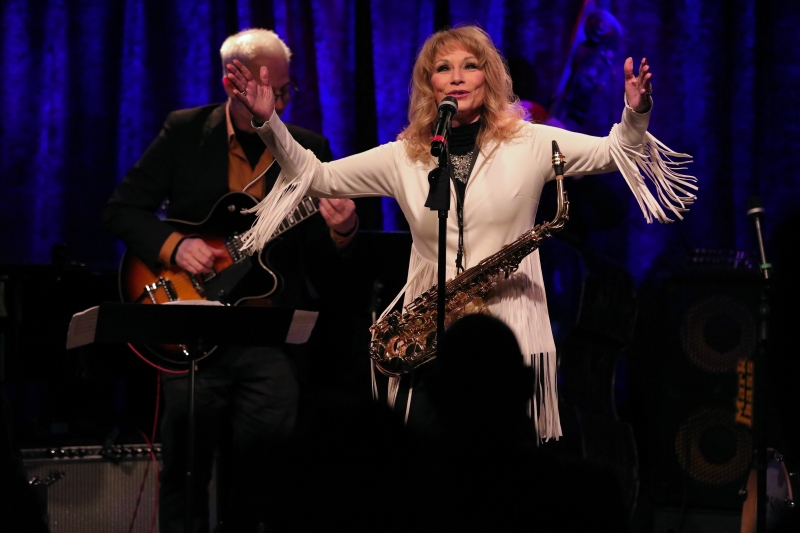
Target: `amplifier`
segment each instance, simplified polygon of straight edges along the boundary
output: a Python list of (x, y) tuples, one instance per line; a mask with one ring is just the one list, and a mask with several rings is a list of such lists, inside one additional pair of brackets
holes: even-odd
[[(25, 449), (21, 451), (27, 477), (33, 488), (46, 504), (47, 520), (52, 533), (121, 532), (130, 531), (147, 533), (157, 509), (156, 493), (157, 469), (150, 456), (150, 451), (146, 445), (125, 445), (106, 447), (96, 446), (32, 449)], [(155, 444), (156, 459), (160, 461), (160, 444)], [(130, 525), (135, 513), (135, 521), (132, 530)], [(136, 512), (140, 491), (141, 498)]]

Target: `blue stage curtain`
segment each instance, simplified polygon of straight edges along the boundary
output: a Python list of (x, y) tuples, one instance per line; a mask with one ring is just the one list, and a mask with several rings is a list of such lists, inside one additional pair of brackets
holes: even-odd
[[(248, 27), (273, 27), (293, 50), (292, 74), (301, 90), (285, 114), (289, 120), (327, 135), (337, 158), (395, 139), (406, 123), (409, 83), (414, 58), (425, 38), (441, 26), (475, 22), (488, 30), (509, 63), (519, 96), (548, 107), (564, 70), (574, 25), (584, 2), (579, 0), (561, 2), (493, 0), (406, 0), (398, 3), (375, 0), (124, 0), (5, 0), (0, 6), (0, 63), (5, 78), (0, 90), (0, 222), (3, 228), (0, 263), (48, 263), (52, 244), (67, 243), (71, 258), (98, 268), (114, 265), (120, 249), (100, 228), (100, 212), (111, 191), (157, 133), (169, 110), (224, 100), (218, 51), (226, 35)], [(699, 199), (683, 223), (647, 226), (622, 180), (614, 174), (571, 181), (576, 232), (586, 245), (623, 262), (640, 282), (659, 268), (675, 268), (686, 250), (696, 247), (754, 249), (753, 230), (745, 215), (748, 197), (760, 194), (767, 210), (767, 233), (797, 213), (800, 181), (796, 176), (798, 119), (797, 92), (800, 64), (796, 35), (800, 14), (798, 7), (746, 0), (726, 2), (614, 0), (596, 3), (614, 13), (623, 28), (622, 54), (614, 60), (614, 73), (597, 91), (584, 127), (588, 133), (604, 135), (622, 111), (622, 64), (626, 56), (647, 57), (652, 65), (655, 107), (650, 131), (674, 150), (689, 152), (696, 158), (689, 171), (700, 179)], [(387, 199), (378, 213), (363, 213), (376, 230), (403, 227), (395, 202)]]

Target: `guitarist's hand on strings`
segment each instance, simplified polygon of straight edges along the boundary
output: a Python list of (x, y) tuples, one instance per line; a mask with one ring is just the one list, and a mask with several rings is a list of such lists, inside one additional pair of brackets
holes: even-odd
[(356, 208), (355, 203), (349, 199), (329, 199), (321, 198), (319, 204), (319, 210), (329, 228), (341, 235), (348, 235), (355, 229), (357, 221)]
[(260, 125), (270, 119), (275, 109), (275, 101), (272, 88), (269, 83), (269, 73), (267, 67), (260, 66), (260, 81), (254, 78), (249, 69), (238, 60), (234, 59), (232, 63), (225, 64), (228, 71), (226, 76), (233, 88), (233, 93), (252, 115), (254, 123)]
[(179, 244), (175, 254), (175, 263), (182, 269), (192, 274), (211, 273), (215, 262), (216, 258), (224, 256), (227, 251), (209, 246), (206, 242), (199, 238), (185, 238)]

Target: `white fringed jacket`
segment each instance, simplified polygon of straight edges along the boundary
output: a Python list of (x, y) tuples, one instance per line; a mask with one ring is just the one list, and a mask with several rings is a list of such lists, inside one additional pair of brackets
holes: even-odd
[[(514, 141), (482, 145), (466, 189), (464, 201), (464, 268), (470, 268), (533, 227), (542, 188), (553, 177), (551, 140), (556, 140), (566, 159), (565, 175), (585, 175), (620, 170), (640, 204), (649, 224), (654, 218), (662, 222), (671, 221), (645, 185), (642, 173), (652, 180), (662, 206), (677, 216), (696, 198), (687, 189), (696, 190), (693, 177), (676, 173), (683, 168), (676, 159), (689, 159), (688, 155), (674, 153), (646, 132), (650, 113), (639, 114), (626, 105), (620, 123), (613, 126), (608, 137), (593, 137), (543, 125), (525, 123)], [(408, 222), (413, 240), (405, 298), (405, 304), (436, 283), (438, 228), (437, 212), (424, 207), (429, 189), (427, 175), (435, 165), (433, 158), (424, 163), (408, 159), (404, 141), (389, 142), (374, 149), (329, 163), (323, 163), (293, 140), (284, 125), (276, 115), (257, 130), (283, 170), (272, 192), (257, 206), (258, 220), (244, 241), (246, 249), (260, 250), (282, 220), (305, 195), (327, 197), (389, 196), (396, 199)], [(555, 347), (550, 325), (538, 250), (523, 260), (518, 270), (494, 290), (488, 303), (492, 314), (509, 325), (516, 335), (528, 365), (535, 368), (536, 392), (530, 409), (541, 439), (557, 438), (561, 433), (558, 412)], [(451, 188), (451, 209), (447, 233), (447, 279), (454, 277), (458, 236), (455, 193)]]

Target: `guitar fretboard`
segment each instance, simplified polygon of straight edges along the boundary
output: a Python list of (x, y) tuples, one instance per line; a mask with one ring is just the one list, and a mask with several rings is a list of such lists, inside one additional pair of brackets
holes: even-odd
[(309, 197), (304, 197), (298, 205), (281, 223), (270, 238), (270, 240), (273, 239), (284, 232), (318, 212), (318, 199), (313, 199)]
[[(269, 240), (272, 240), (281, 234), (313, 215), (319, 211), (317, 198), (304, 197), (294, 210), (283, 220)], [(237, 234), (226, 239), (225, 244), (228, 251), (235, 264), (245, 259), (246, 255), (241, 250), (243, 245), (241, 234)]]

